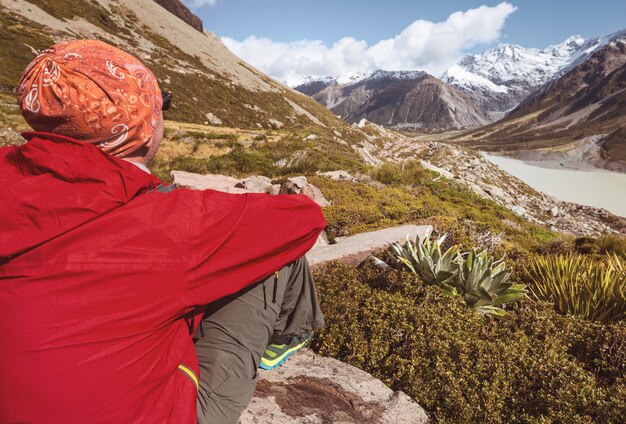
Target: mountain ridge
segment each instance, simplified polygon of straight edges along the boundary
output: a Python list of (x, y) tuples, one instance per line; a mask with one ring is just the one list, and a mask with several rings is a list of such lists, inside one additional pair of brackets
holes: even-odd
[(200, 32), (204, 32), (203, 24), (200, 18), (196, 15), (183, 3), (179, 0), (154, 0), (154, 1), (179, 18)]
[(482, 112), (473, 106), (467, 96), (429, 74), (421, 71), (387, 71), (380, 70), (357, 76), (345, 83), (340, 78), (332, 79), (313, 80), (306, 84), (296, 87), (297, 90), (309, 95), (336, 114), (349, 122), (358, 122), (362, 119), (396, 128), (421, 128), (429, 130), (442, 130), (452, 128), (458, 129), (478, 126), (489, 122)]

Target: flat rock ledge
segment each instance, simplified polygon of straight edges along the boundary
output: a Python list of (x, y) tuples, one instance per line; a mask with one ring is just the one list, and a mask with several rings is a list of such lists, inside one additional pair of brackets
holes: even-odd
[(363, 371), (334, 359), (318, 356), (307, 348), (295, 354), (279, 368), (271, 371), (261, 371), (255, 394), (248, 407), (241, 416), (239, 424), (319, 424), (333, 423), (386, 424), (419, 424), (428, 422), (427, 414), (415, 401), (401, 391), (393, 391), (380, 381)]
[(414, 242), (418, 236), (422, 239), (430, 235), (432, 231), (432, 226), (402, 225), (403, 226), (394, 227), (370, 232), (362, 233), (352, 236), (339, 239), (335, 244), (325, 245), (315, 245), (307, 254), (307, 259), (313, 268), (315, 268), (323, 263), (334, 260), (340, 260), (346, 263), (357, 265), (366, 259), (375, 251), (386, 248), (396, 242), (402, 242), (408, 238)]

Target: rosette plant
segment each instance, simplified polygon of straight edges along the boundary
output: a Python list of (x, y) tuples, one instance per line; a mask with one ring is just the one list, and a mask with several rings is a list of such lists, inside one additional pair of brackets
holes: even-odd
[(415, 243), (407, 240), (403, 246), (397, 243), (392, 245), (392, 249), (398, 261), (421, 279), (425, 284), (438, 286), (450, 295), (461, 295), (468, 306), (483, 314), (502, 316), (507, 313), (500, 306), (526, 295), (527, 291), (525, 284), (516, 284), (510, 281), (511, 273), (502, 260), (496, 261), (485, 251), (478, 253), (474, 250), (462, 254), (457, 246), (449, 247), (444, 253), (441, 247), (445, 239), (445, 234), (435, 242), (427, 238), (423, 240), (417, 239)]

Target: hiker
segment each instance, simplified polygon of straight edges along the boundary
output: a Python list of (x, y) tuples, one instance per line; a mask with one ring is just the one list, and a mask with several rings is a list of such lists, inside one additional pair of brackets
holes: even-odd
[(311, 274), (304, 256), (326, 225), (320, 207), (304, 195), (230, 194), (211, 190), (199, 191), (176, 189), (159, 181), (146, 167), (157, 153), (163, 134), (162, 109), (169, 107), (171, 96), (161, 92), (153, 74), (135, 57), (97, 40), (78, 40), (57, 44), (39, 54), (25, 71), (19, 83), (18, 100), (24, 118), (34, 131), (24, 133), (25, 145), (0, 148), (0, 423), (235, 423), (253, 395), (259, 365), (270, 370), (303, 345), (324, 324)]

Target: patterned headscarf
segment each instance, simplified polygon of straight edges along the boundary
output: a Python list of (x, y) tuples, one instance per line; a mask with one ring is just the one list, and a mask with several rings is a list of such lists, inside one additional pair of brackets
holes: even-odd
[(109, 154), (120, 156), (126, 156), (148, 143), (161, 117), (162, 96), (155, 77), (138, 59), (123, 51), (100, 41), (92, 40), (75, 40), (54, 45), (37, 56), (26, 69), (19, 83), (18, 97), (23, 116), (30, 126), (37, 131), (56, 133), (94, 144)]

